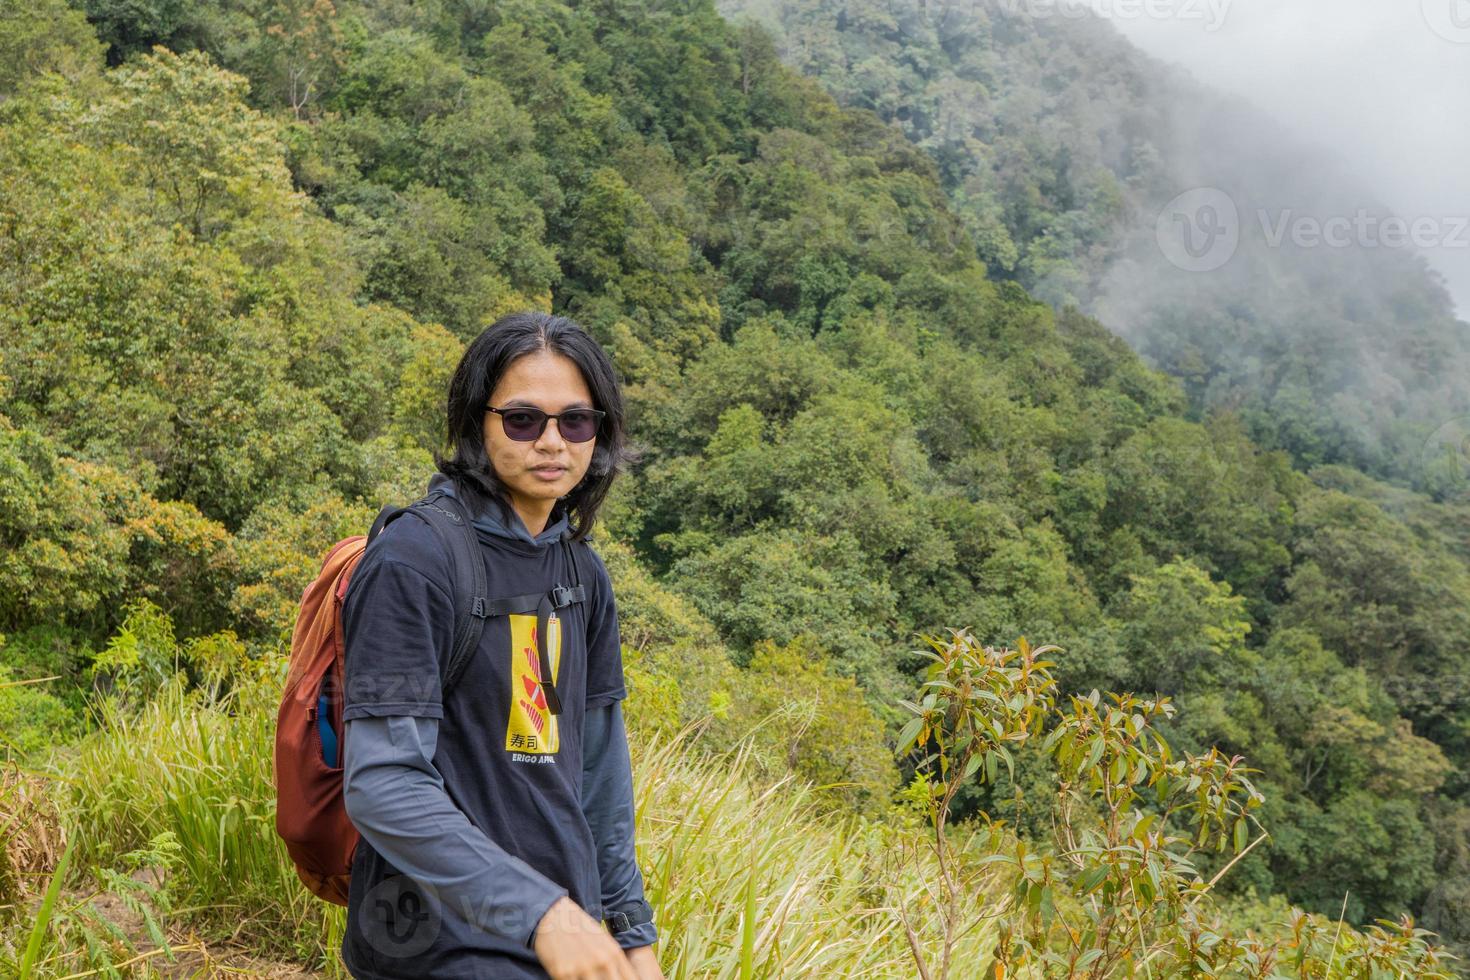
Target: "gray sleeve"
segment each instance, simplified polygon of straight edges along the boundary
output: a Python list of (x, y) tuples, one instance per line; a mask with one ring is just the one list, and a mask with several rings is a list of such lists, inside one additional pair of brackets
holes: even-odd
[[(438, 719), (402, 715), (350, 719), (344, 726), (344, 800), (349, 818), (372, 847), (403, 874), (436, 891), (440, 904), (459, 911), (473, 925), (533, 947), (536, 926), (549, 907), (569, 892), (493, 842), (467, 818), (445, 791), (441, 775), (432, 763), (437, 741)], [(513, 931), (494, 927), (502, 923), (516, 923)]]
[[(604, 914), (631, 905), (646, 904), (642, 875), (637, 863), (635, 848), (635, 815), (631, 765), (620, 701), (615, 701), (586, 709), (583, 726), (583, 753), (582, 808), (597, 847), (597, 862), (601, 880)], [(613, 936), (621, 948), (628, 949), (654, 944), (659, 938), (654, 923), (650, 921)]]

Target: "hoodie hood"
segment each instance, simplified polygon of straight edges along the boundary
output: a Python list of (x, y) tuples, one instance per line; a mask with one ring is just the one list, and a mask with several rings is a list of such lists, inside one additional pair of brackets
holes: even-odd
[[(532, 536), (515, 509), (497, 501), (490, 501), (488, 506), (472, 515), (472, 523), (482, 540), (486, 539), (514, 542), (539, 550), (555, 543), (570, 530), (570, 523), (561, 500), (554, 506), (546, 526), (540, 534)], [(443, 473), (435, 473), (428, 484), (427, 493), (439, 491), (460, 500), (452, 479)]]

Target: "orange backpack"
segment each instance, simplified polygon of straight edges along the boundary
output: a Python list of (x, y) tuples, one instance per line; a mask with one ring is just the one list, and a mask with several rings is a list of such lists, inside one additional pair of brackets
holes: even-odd
[(447, 693), (478, 644), (487, 610), (485, 567), (468, 513), (454, 497), (437, 492), (406, 507), (385, 506), (366, 536), (358, 535), (338, 541), (327, 553), (318, 576), (304, 591), (293, 635), (286, 682), (278, 714), (275, 739), (276, 827), (303, 882), (316, 896), (339, 905), (347, 905), (351, 863), (360, 836), (347, 814), (343, 797), (343, 771), (340, 747), (343, 708), (344, 654), (342, 607), (352, 573), (367, 548), (388, 523), (402, 514), (414, 513), (434, 528), (453, 560), (456, 583), (456, 649), (441, 679)]
[(327, 552), (319, 575), (304, 591), (293, 635), (287, 678), (279, 710), (275, 737), (276, 827), (303, 883), (319, 898), (346, 906), (352, 860), (360, 836), (345, 810), (340, 742), (343, 729), (344, 640), (341, 613), (352, 573), (367, 549), (389, 521), (410, 513), (427, 522), (451, 558), (456, 617), (454, 650), (441, 675), (442, 695), (447, 697), (478, 645), (487, 617), (534, 611), (538, 617), (537, 642), (542, 688), (551, 714), (562, 712), (545, 643), (555, 611), (584, 599), (577, 556), (568, 531), (563, 535), (576, 585), (489, 601), (487, 597), (487, 569), (468, 510), (453, 496), (437, 490), (407, 507), (384, 507), (366, 536), (359, 535), (340, 540)]

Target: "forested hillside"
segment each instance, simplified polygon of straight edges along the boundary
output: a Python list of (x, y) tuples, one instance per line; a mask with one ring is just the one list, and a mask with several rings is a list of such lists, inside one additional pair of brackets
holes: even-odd
[[(1455, 949), (1470, 941), (1470, 501), (1443, 482), (1436, 499), (1377, 478), (1403, 474), (1344, 448), (1315, 455), (1280, 437), (1276, 390), (1249, 372), (1232, 377), (1243, 410), (1230, 412), (1146, 363), (1098, 319), (1047, 302), (1073, 273), (1099, 298), (1110, 269), (1103, 229), (1046, 245), (1042, 213), (1098, 214), (1025, 189), (1047, 169), (1028, 165), (964, 203), (961, 188), (991, 179), (890, 118), (918, 100), (850, 107), (786, 66), (765, 30), (725, 22), (710, 3), (211, 2), (188, 5), (52, 1), (4, 6), (0, 67), (0, 727), (9, 754), (57, 777), (98, 868), (191, 826), (205, 854), (268, 826), (268, 711), (300, 595), (332, 541), (364, 530), (380, 504), (420, 494), (442, 440), (442, 392), (466, 342), (505, 311), (534, 307), (574, 316), (609, 349), (625, 382), (639, 461), (617, 486), (595, 538), (616, 583), (636, 736), (661, 739), (702, 718), (701, 750), (752, 740), (758, 776), (810, 780), (830, 819), (882, 819), (925, 795), (901, 746), (925, 660), (916, 634), (966, 628), (983, 644), (1051, 643), (1058, 697), (1097, 689), (1173, 699), (1146, 723), (1182, 757), (1215, 747), (1258, 768), (1260, 845), (1203, 855), (1232, 925), (1262, 927), (1294, 904), (1332, 919), (1363, 927), (1408, 913)], [(1058, 783), (1040, 739), (1017, 738), (1012, 764), (966, 771), (953, 816), (993, 815), (1038, 853), (1056, 845), (1048, 802)], [(271, 859), (238, 844), (224, 880), (251, 881), (250, 905), (308, 960), (321, 925)], [(208, 816), (185, 822), (167, 792), (171, 725), (228, 743), (257, 768), (190, 791)], [(1404, 326), (1449, 345), (1443, 297), (1428, 290), (1399, 308)], [(665, 934), (689, 977), (721, 954), (680, 918)], [(1426, 392), (1438, 412), (1464, 383), (1448, 347)], [(189, 701), (176, 686), (251, 692), (248, 711)], [(1054, 941), (1051, 890), (1017, 893)], [(197, 867), (187, 908), (229, 900)], [(1397, 415), (1371, 402), (1366, 424), (1398, 432)], [(872, 65), (906, 65), (898, 39)], [(873, 898), (846, 884), (832, 907)], [(992, 109), (962, 98), (978, 126)], [(690, 900), (670, 883), (668, 908)]]
[[(1196, 413), (1221, 408), (1238, 411), (1257, 445), (1286, 449), (1299, 464), (1342, 463), (1449, 500), (1467, 489), (1463, 441), (1470, 429), (1470, 325), (1456, 319), (1444, 282), (1409, 246), (1411, 226), (1433, 241), (1467, 241), (1462, 218), (1393, 214), (1355, 175), (1354, 160), (1328, 153), (1257, 109), (1209, 90), (1185, 72), (1140, 53), (1102, 18), (1058, 15), (1059, 5), (985, 0), (720, 0), (726, 13), (753, 17), (772, 28), (787, 62), (821, 81), (843, 105), (870, 108), (931, 154), (948, 197), (993, 277), (1016, 281), (1057, 309), (1073, 303), (1131, 341), (1149, 362), (1180, 379)], [(1158, 234), (1216, 243), (1217, 253), (1196, 257), (1161, 250)], [(1322, 235), (1335, 222), (1349, 233)]]

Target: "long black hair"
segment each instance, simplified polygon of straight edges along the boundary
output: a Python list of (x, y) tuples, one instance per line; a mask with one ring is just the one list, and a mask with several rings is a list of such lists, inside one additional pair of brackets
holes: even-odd
[(520, 357), (544, 351), (564, 355), (576, 364), (591, 393), (594, 408), (603, 411), (590, 464), (582, 480), (556, 505), (566, 510), (575, 540), (585, 540), (615, 477), (633, 457), (626, 444), (625, 417), (621, 391), (611, 360), (601, 346), (578, 323), (563, 317), (532, 311), (507, 314), (496, 321), (471, 342), (459, 363), (448, 390), (447, 411), (449, 459), (436, 452), (433, 459), (438, 470), (451, 478), (465, 499), (489, 499), (509, 510), (511, 500), (504, 484), (498, 478), (484, 448), (483, 424), (489, 397), (510, 365)]

